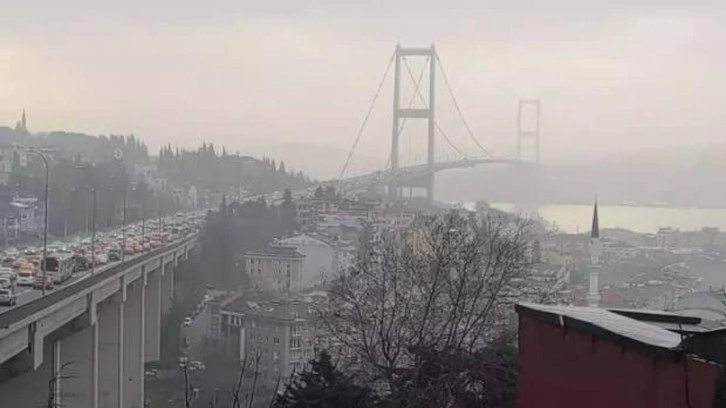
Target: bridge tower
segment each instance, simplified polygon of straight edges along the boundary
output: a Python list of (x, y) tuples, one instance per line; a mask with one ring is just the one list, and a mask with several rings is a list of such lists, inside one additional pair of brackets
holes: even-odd
[[(434, 187), (434, 158), (435, 106), (435, 85), (436, 63), (437, 58), (435, 48), (433, 44), (428, 48), (404, 48), (399, 45), (396, 46), (395, 59), (393, 106), (392, 143), (391, 152), (391, 170), (395, 173), (399, 166), (399, 139), (402, 120), (413, 119), (424, 119), (428, 121), (427, 150), (427, 165), (430, 170), (421, 184), (415, 187), (425, 187), (428, 201), (433, 201)], [(424, 101), (424, 108), (401, 108), (401, 62), (404, 57), (426, 57), (429, 62), (429, 90), (428, 101)], [(399, 196), (402, 186), (393, 181), (389, 186), (389, 194), (392, 199)]]
[[(522, 146), (523, 142), (534, 142), (534, 163), (539, 164), (540, 162), (540, 101), (537, 99), (533, 100), (519, 100), (517, 127), (517, 160), (523, 160)], [(535, 115), (534, 126), (526, 129), (524, 127), (523, 113), (525, 109), (530, 110), (534, 110)]]

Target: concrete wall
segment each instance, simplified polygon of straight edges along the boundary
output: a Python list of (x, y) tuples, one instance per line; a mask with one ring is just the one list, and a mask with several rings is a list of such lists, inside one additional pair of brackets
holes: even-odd
[(337, 274), (337, 267), (336, 250), (331, 246), (309, 245), (296, 246), (297, 250), (305, 256), (302, 267), (301, 285), (301, 289), (305, 289), (320, 284), (323, 278), (329, 280)]

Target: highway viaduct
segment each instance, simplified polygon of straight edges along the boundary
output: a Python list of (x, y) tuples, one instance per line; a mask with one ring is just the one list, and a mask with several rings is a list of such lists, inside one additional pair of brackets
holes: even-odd
[(121, 263), (107, 266), (84, 278), (0, 314), (0, 406), (7, 407), (144, 408), (144, 363), (160, 360), (161, 332), (162, 315), (169, 310), (174, 292), (174, 273), (180, 263), (185, 261), (197, 242), (197, 235), (192, 235)]

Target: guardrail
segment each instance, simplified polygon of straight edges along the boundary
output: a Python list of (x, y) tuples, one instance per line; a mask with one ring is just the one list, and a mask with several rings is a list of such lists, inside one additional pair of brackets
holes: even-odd
[(138, 257), (121, 264), (115, 265), (87, 277), (87, 278), (56, 290), (45, 296), (16, 307), (0, 314), (0, 329), (5, 329), (18, 322), (62, 300), (101, 283), (106, 280), (121, 274), (123, 271), (143, 263), (152, 258), (179, 247), (197, 238), (197, 234), (180, 241), (164, 247), (155, 249)]

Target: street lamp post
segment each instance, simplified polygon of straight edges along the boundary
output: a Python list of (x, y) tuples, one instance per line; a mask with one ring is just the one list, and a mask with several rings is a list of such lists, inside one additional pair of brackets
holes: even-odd
[(91, 188), (92, 196), (92, 225), (91, 248), (91, 274), (93, 275), (95, 272), (95, 266), (96, 262), (95, 253), (96, 231), (96, 215), (97, 195), (96, 188)]
[(142, 191), (141, 206), (141, 226), (142, 230), (141, 235), (141, 239), (142, 251), (145, 251), (145, 242), (146, 238), (145, 233), (145, 195)]
[(48, 210), (49, 178), (49, 164), (45, 155), (37, 150), (32, 149), (27, 151), (38, 155), (43, 161), (45, 168), (45, 178), (44, 201), (44, 221), (43, 244), (43, 258), (41, 264), (41, 272), (43, 281), (42, 288), (42, 294), (44, 297), (46, 293), (47, 277), (46, 271), (47, 269), (47, 243), (48, 221)]
[(125, 259), (126, 239), (126, 201), (127, 189), (124, 184), (123, 193), (123, 200), (122, 223), (122, 247), (121, 262), (123, 263)]

